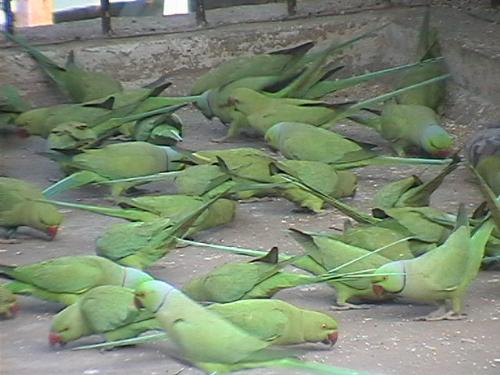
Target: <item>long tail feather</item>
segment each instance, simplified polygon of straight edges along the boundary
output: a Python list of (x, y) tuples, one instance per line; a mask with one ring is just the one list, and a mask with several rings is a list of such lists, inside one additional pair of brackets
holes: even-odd
[(416, 158), (409, 158), (386, 156), (383, 155), (372, 158), (353, 162), (341, 163), (337, 163), (333, 164), (337, 170), (341, 170), (357, 168), (369, 166), (384, 165), (444, 165), (452, 163), (454, 161), (451, 159), (438, 159)]
[(132, 209), (122, 209), (106, 207), (88, 205), (52, 200), (38, 200), (40, 201), (64, 207), (73, 208), (79, 209), (103, 215), (121, 218), (132, 221), (144, 221), (142, 222), (151, 221), (159, 218), (159, 216), (153, 213)]
[(43, 191), (43, 195), (48, 198), (61, 193), (78, 187), (92, 183), (97, 182), (103, 181), (102, 177), (95, 173), (90, 171), (80, 171), (70, 175), (47, 188)]

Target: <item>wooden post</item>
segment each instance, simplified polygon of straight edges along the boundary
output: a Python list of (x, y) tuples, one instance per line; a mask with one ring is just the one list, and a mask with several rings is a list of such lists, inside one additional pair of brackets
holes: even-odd
[(101, 21), (102, 33), (106, 35), (110, 34), (111, 32), (111, 22), (110, 9), (110, 5), (109, 0), (100, 0), (101, 6)]
[(296, 14), (296, 4), (297, 6), (296, 0), (287, 0), (287, 7), (288, 15), (291, 16), (295, 16)]
[(3, 6), (3, 10), (5, 14), (5, 21), (6, 19), (5, 26), (5, 31), (8, 33), (13, 34), (14, 32), (14, 15), (12, 11), (11, 4), (11, 0), (3, 0), (2, 4)]
[(53, 24), (53, 0), (18, 0), (16, 10), (16, 26), (21, 27), (35, 26), (44, 25), (48, 25)]
[(198, 25), (206, 25), (207, 23), (205, 11), (205, 7), (204, 0), (196, 0), (196, 21)]

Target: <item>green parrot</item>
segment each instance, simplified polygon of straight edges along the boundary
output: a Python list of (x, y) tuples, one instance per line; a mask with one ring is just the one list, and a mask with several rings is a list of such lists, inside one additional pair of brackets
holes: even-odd
[(221, 374), (248, 368), (261, 368), (272, 367), (295, 368), (306, 370), (310, 373), (317, 373), (343, 375), (353, 374), (353, 372), (315, 363), (302, 362), (297, 359), (288, 357), (286, 352), (278, 351), (273, 351), (268, 348), (273, 342), (263, 340), (248, 333), (217, 314), (196, 303), (174, 287), (164, 282), (158, 281), (150, 281), (139, 286), (135, 291), (136, 304), (154, 313), (156, 318), (171, 340), (179, 351), (182, 357), (207, 373), (214, 373)]
[[(186, 295), (195, 300), (207, 302), (218, 302), (222, 303), (235, 301), (246, 298), (257, 298), (252, 294), (252, 290), (261, 283), (279, 273), (284, 267), (292, 262), (292, 260), (278, 262), (278, 248), (274, 247), (264, 256), (253, 260), (249, 262), (239, 263), (227, 263), (215, 268), (214, 270), (205, 275), (193, 278), (184, 286), (182, 290)], [(278, 291), (277, 287), (270, 295), (260, 296), (260, 298), (270, 297)], [(304, 275), (296, 275), (300, 278)]]
[[(342, 272), (353, 272), (374, 269), (390, 262), (390, 259), (378, 254), (343, 242), (327, 236), (310, 234), (290, 227), (292, 237), (303, 247), (311, 258), (327, 270), (331, 271), (341, 267)], [(372, 289), (370, 280), (366, 278), (351, 280), (341, 280), (337, 281), (333, 280), (328, 283), (336, 289), (336, 306), (332, 306), (333, 309), (340, 310), (362, 308), (366, 306), (358, 305), (354, 305), (348, 302), (353, 299), (380, 301), (380, 297), (375, 294)], [(348, 263), (361, 257), (366, 257), (352, 263)], [(294, 265), (302, 269), (301, 265), (295, 262)]]
[(410, 104), (399, 104), (389, 103), (384, 105), (381, 112), (370, 110), (380, 116), (376, 118), (353, 115), (349, 119), (370, 127), (377, 131), (382, 137), (390, 142), (391, 146), (398, 155), (403, 156), (408, 154), (427, 155), (440, 158), (449, 156), (452, 152), (454, 141), (450, 134), (442, 127), (441, 122), (438, 116), (431, 108), (420, 105)]
[[(46, 197), (50, 197), (61, 192), (90, 183), (101, 182), (108, 180), (148, 175), (161, 172), (178, 170), (183, 168), (186, 162), (195, 160), (188, 152), (182, 152), (168, 146), (159, 146), (144, 142), (124, 142), (126, 143), (111, 144), (99, 149), (89, 149), (71, 157), (63, 156), (55, 156), (61, 161), (63, 166), (71, 168), (78, 171), (54, 184), (43, 192)], [(133, 183), (124, 183), (112, 185), (112, 195), (118, 195), (135, 184)]]
[(442, 169), (442, 171), (433, 178), (425, 183), (418, 177), (414, 175), (388, 184), (379, 189), (374, 197), (374, 207), (382, 209), (396, 207), (422, 207), (430, 205), (431, 194), (440, 186), (446, 176), (457, 168), (461, 158), (455, 157), (449, 165)]
[(62, 104), (39, 108), (29, 110), (21, 114), (15, 119), (15, 123), (18, 128), (18, 135), (23, 136), (37, 135), (46, 139), (53, 128), (62, 123), (73, 121), (88, 123), (98, 121), (110, 113), (113, 108), (114, 102), (114, 98), (109, 98), (99, 102), (76, 104)]
[(5, 177), (0, 177), (0, 227), (7, 229), (7, 237), (11, 237), (19, 226), (26, 226), (34, 228), (48, 234), (50, 239), (54, 239), (56, 235), (63, 218), (62, 214), (51, 204), (37, 201), (39, 199), (44, 199), (41, 190), (37, 187), (25, 181), (17, 179)]
[[(324, 194), (336, 198), (353, 196), (356, 190), (357, 184), (357, 178), (351, 171), (337, 171), (331, 166), (325, 163), (317, 161), (289, 160), (285, 160), (273, 163), (273, 166), (276, 170), (273, 179), (276, 182), (286, 183), (287, 179), (283, 179), (283, 174), (293, 176), (306, 182)], [(299, 187), (289, 184), (289, 187), (279, 189), (279, 195), (284, 197), (302, 207), (317, 213), (322, 211), (325, 201), (321, 198)]]
[(441, 160), (429, 159), (407, 158), (402, 158), (380, 155), (375, 152), (365, 148), (361, 145), (334, 132), (303, 123), (287, 122), (282, 122), (274, 125), (265, 133), (265, 138), (268, 144), (274, 149), (279, 150), (282, 155), (289, 159), (317, 161), (332, 164), (337, 170), (361, 167), (370, 165), (405, 164), (422, 164), (439, 165), (444, 164)]
[(478, 132), (467, 141), (465, 153), (467, 160), (477, 171), (496, 196), (500, 195), (500, 125), (497, 125)]
[[(178, 103), (171, 103), (170, 98), (155, 98), (171, 84), (161, 79), (157, 83), (149, 87), (132, 89), (110, 95), (99, 99), (78, 104), (62, 104), (30, 110), (23, 113), (16, 118), (16, 125), (31, 135), (37, 135), (47, 139), (52, 129), (63, 123), (71, 121), (83, 122), (93, 127), (99, 125), (104, 128), (121, 126), (122, 122), (117, 124), (115, 119), (131, 115), (138, 115), (139, 119), (143, 113), (177, 105), (184, 105), (191, 100), (185, 100)], [(153, 102), (149, 99), (156, 99)], [(109, 120), (112, 124), (107, 124)]]
[(182, 141), (182, 133), (183, 123), (180, 117), (175, 114), (159, 114), (161, 115), (154, 116), (125, 124), (120, 127), (120, 133), (133, 140), (140, 141), (145, 141), (153, 144), (170, 146), (174, 145), (178, 142)]
[(410, 259), (414, 257), (411, 247), (411, 240), (394, 243), (407, 237), (405, 235), (395, 230), (375, 225), (359, 225), (355, 226), (345, 225), (343, 233), (339, 234), (328, 233), (324, 235), (341, 241), (353, 246), (368, 250), (373, 251), (390, 244), (392, 245), (378, 252), (378, 254), (391, 260)]
[(15, 317), (19, 311), (19, 307), (16, 302), (16, 296), (9, 290), (0, 284), (0, 317), (4, 319), (9, 319)]
[[(338, 323), (333, 317), (324, 313), (300, 308), (280, 300), (272, 299), (250, 299), (229, 303), (208, 305), (207, 309), (216, 313), (236, 326), (253, 335), (270, 342), (274, 345), (294, 345), (308, 343), (322, 343), (333, 347), (338, 339)], [(87, 345), (76, 349), (109, 348), (117, 346), (136, 344), (161, 340), (168, 340), (168, 336), (164, 333), (143, 336), (135, 339), (123, 340), (94, 345)]]
[[(21, 113), (29, 110), (30, 106), (20, 95), (16, 87), (7, 84), (0, 86), (0, 132), (4, 131), (8, 132), (12, 129), (10, 127), (15, 124), (15, 120)], [(15, 129), (20, 137), (23, 137), (27, 135), (19, 129)]]
[(80, 297), (77, 301), (55, 315), (51, 324), (49, 336), (49, 344), (53, 346), (58, 344), (62, 346), (83, 337), (95, 334), (103, 334), (107, 341), (121, 340), (137, 336), (145, 331), (161, 329), (153, 314), (144, 310), (138, 310), (134, 303), (134, 290), (118, 285), (102, 285), (91, 289)]
[[(462, 319), (464, 297), (471, 283), (475, 278), (479, 270), (484, 253), (486, 243), (494, 226), (493, 220), (489, 220), (480, 226), (471, 237), (464, 206), (461, 205), (455, 230), (442, 245), (415, 259), (392, 262), (384, 265), (376, 270), (375, 273), (399, 273), (394, 275), (386, 275), (373, 278), (373, 290), (378, 296), (387, 293), (415, 300), (436, 303), (441, 306), (438, 310), (420, 319), (425, 320)], [(451, 301), (451, 310), (447, 306), (446, 301)]]
[(123, 90), (121, 83), (107, 74), (100, 72), (87, 71), (77, 66), (74, 60), (74, 53), (71, 51), (64, 67), (60, 66), (37, 49), (29, 45), (24, 38), (8, 33), (2, 33), (6, 38), (16, 44), (32, 57), (43, 71), (53, 80), (61, 91), (69, 96), (74, 102), (86, 102), (91, 100), (98, 99)]
[[(419, 105), (425, 106), (437, 111), (444, 99), (446, 94), (446, 86), (445, 82), (441, 81), (428, 86), (403, 93), (396, 97), (396, 102), (400, 104)], [(430, 28), (430, 6), (428, 6), (425, 12), (419, 36), (417, 51), (417, 57), (420, 61), (441, 56), (441, 49), (438, 40), (437, 30)], [(399, 87), (404, 87), (439, 76), (448, 72), (446, 63), (442, 60), (434, 64), (427, 64), (408, 71), (403, 74), (399, 83)]]
[[(53, 128), (47, 138), (48, 144), (50, 149), (64, 153), (77, 153), (102, 143), (105, 139), (111, 137), (120, 133), (134, 140), (151, 142), (153, 135), (155, 140), (158, 144), (167, 143), (176, 143), (167, 141), (171, 136), (180, 141), (177, 127), (172, 133), (166, 128), (173, 129), (168, 123), (169, 119), (173, 111), (174, 112), (185, 105), (174, 105), (148, 112), (144, 112), (123, 117), (111, 118), (97, 124), (90, 124), (73, 121), (62, 123)], [(142, 128), (141, 134), (135, 133), (130, 134), (125, 131), (126, 127), (132, 127), (134, 132), (136, 126)], [(149, 128), (142, 127), (143, 123), (149, 126)], [(183, 126), (179, 122), (176, 126)]]
[(161, 199), (167, 196), (155, 197), (141, 197), (145, 198), (160, 198), (160, 200), (148, 199), (146, 203), (141, 203), (142, 207), (155, 202), (159, 203), (151, 205), (160, 211), (161, 218), (153, 221), (134, 223), (116, 224), (98, 238), (96, 242), (96, 254), (108, 258), (120, 264), (141, 269), (149, 266), (167, 254), (171, 248), (177, 244), (177, 238), (181, 238), (211, 227), (227, 223), (233, 218), (235, 209), (235, 202), (223, 199), (219, 199), (224, 193), (215, 196), (209, 200), (195, 197), (189, 197), (193, 200), (186, 199), (184, 204), (180, 204), (174, 199)]
[(277, 75), (288, 69), (298, 63), (303, 56), (315, 45), (311, 42), (307, 42), (298, 46), (273, 52), (251, 56), (238, 57), (227, 61), (212, 69), (208, 72), (197, 79), (191, 89), (191, 95), (200, 95), (208, 90), (220, 87), (226, 84), (245, 77), (253, 77)]
[(153, 278), (147, 274), (134, 268), (121, 266), (105, 258), (91, 255), (78, 256), (74, 255), (56, 258), (36, 263), (20, 266), (0, 265), (0, 275), (15, 280), (4, 285), (7, 289), (16, 294), (31, 295), (41, 299), (62, 303), (68, 305), (77, 301), (84, 293), (97, 286), (104, 285), (117, 285), (132, 288), (136, 287), (141, 283)]

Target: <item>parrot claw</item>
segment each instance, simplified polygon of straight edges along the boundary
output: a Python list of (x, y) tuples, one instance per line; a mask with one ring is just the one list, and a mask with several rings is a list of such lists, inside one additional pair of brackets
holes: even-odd
[(331, 310), (336, 311), (356, 310), (367, 309), (371, 308), (371, 305), (361, 304), (358, 305), (345, 302), (343, 303), (337, 303), (336, 305), (332, 305), (330, 308)]
[(417, 321), (431, 321), (452, 320), (462, 320), (466, 318), (468, 316), (465, 314), (458, 314), (453, 311), (449, 311), (443, 314), (439, 315), (434, 314), (437, 312), (430, 313), (429, 315), (415, 318), (414, 320)]

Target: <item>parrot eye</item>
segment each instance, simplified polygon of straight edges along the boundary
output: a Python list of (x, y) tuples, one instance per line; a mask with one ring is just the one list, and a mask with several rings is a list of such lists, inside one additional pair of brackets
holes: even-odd
[(323, 329), (327, 328), (327, 326), (324, 322), (321, 326), (322, 330)]

